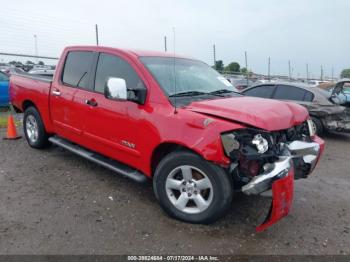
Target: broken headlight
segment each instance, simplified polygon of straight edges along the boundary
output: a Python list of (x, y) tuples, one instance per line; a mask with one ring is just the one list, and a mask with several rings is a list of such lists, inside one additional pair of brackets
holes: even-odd
[(266, 153), (269, 149), (269, 140), (270, 136), (268, 132), (263, 132), (262, 134), (259, 130), (249, 129), (243, 129), (238, 131), (234, 131), (231, 133), (222, 134), (221, 137), (222, 142), (226, 155), (231, 156), (232, 151), (242, 151), (243, 154), (258, 154), (260, 155)]
[(258, 152), (258, 153), (262, 154), (266, 152), (268, 150), (269, 146), (268, 147), (268, 142), (261, 134), (256, 134), (252, 140), (252, 144), (255, 145)]
[(233, 133), (226, 133), (228, 134), (223, 134), (221, 137), (222, 142), (226, 155), (227, 153), (228, 157), (233, 150), (238, 150), (240, 146), (240, 144), (236, 137)]

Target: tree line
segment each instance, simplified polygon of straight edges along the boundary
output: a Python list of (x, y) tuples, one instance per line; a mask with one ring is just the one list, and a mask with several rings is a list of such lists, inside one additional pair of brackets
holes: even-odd
[[(221, 73), (226, 73), (224, 72), (231, 73), (240, 73), (245, 75), (248, 71), (246, 67), (241, 68), (239, 63), (237, 62), (232, 62), (225, 66), (222, 60), (216, 60), (214, 65), (213, 68)], [(350, 78), (350, 69), (346, 69), (342, 70), (340, 77), (343, 78)], [(250, 75), (253, 72), (249, 72)]]
[[(10, 61), (8, 64), (16, 66), (31, 65), (35, 65), (35, 63), (29, 60), (24, 64), (20, 61), (18, 61), (12, 60), (14, 61)], [(39, 60), (38, 65), (42, 65), (42, 66), (46, 64), (42, 61), (40, 61)]]
[[(244, 75), (248, 73), (248, 71), (246, 67), (241, 68), (240, 64), (237, 62), (232, 62), (225, 66), (222, 60), (218, 60), (216, 61), (215, 62), (215, 66), (214, 64), (213, 68), (221, 73), (235, 73), (239, 74), (239, 73)], [(252, 72), (249, 72), (249, 74), (252, 74)]]
[(341, 73), (341, 78), (350, 78), (350, 69), (344, 69)]

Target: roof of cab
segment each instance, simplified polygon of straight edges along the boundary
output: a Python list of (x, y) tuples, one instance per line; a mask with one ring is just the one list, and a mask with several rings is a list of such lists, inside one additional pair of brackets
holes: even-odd
[(168, 52), (153, 51), (141, 50), (135, 50), (119, 48), (108, 47), (100, 46), (69, 46), (65, 49), (72, 50), (88, 50), (101, 52), (106, 51), (116, 51), (125, 53), (132, 56), (139, 57), (146, 57), (144, 56), (151, 57), (171, 57), (182, 58), (195, 59), (190, 57), (172, 53)]

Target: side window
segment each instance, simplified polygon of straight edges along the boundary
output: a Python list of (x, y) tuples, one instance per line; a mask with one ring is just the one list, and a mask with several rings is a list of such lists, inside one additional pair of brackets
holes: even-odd
[(274, 85), (262, 85), (264, 86), (259, 86), (248, 90), (245, 92), (243, 92), (245, 95), (257, 97), (266, 98), (271, 98), (272, 94), (274, 90)]
[(122, 78), (126, 81), (127, 89), (131, 90), (133, 89), (144, 88), (143, 82), (139, 77), (133, 68), (124, 60), (116, 56), (103, 53), (101, 53), (99, 57), (96, 71), (95, 86), (95, 91), (100, 93), (104, 93), (104, 90), (106, 82), (110, 77)]
[(275, 99), (288, 100), (290, 100), (303, 101), (305, 93), (305, 92), (303, 89), (291, 86), (285, 85), (278, 85), (275, 93), (274, 96)]
[(9, 81), (9, 77), (3, 73), (0, 72), (0, 81)]
[(72, 51), (68, 53), (68, 54), (66, 59), (62, 77), (62, 82), (71, 86), (84, 88), (88, 88), (89, 84), (88, 83), (89, 79), (90, 71), (93, 61), (93, 53), (85, 51)]
[(314, 94), (312, 92), (306, 91), (305, 92), (304, 101), (308, 102), (312, 102), (314, 98)]

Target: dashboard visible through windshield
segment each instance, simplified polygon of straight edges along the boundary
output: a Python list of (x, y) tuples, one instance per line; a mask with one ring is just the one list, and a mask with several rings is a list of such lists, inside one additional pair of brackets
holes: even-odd
[(229, 81), (205, 63), (195, 60), (190, 59), (166, 57), (141, 57), (140, 60), (152, 74), (167, 96), (172, 97), (179, 97), (208, 95), (217, 96), (223, 96), (222, 94), (236, 93), (237, 91)]

